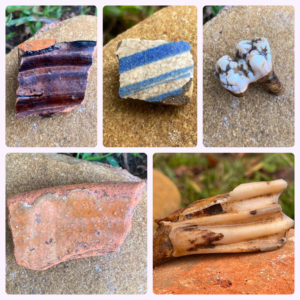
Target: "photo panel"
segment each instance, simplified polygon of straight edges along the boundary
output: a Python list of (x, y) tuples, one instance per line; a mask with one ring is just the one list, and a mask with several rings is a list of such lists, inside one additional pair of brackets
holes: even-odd
[(289, 153), (162, 153), (154, 155), (153, 164), (153, 276), (153, 292), (157, 294), (294, 294), (294, 264), (295, 260), (294, 239), (294, 155)]
[(6, 6), (6, 13), (6, 145), (10, 147), (93, 147), (97, 145), (97, 11), (96, 6)]
[(8, 153), (6, 157), (6, 201), (7, 205), (6, 230), (6, 294), (146, 294), (147, 288), (147, 155), (142, 153), (71, 153), (67, 154), (41, 153)]
[(103, 143), (105, 147), (195, 147), (197, 143), (197, 6), (170, 6), (164, 7), (154, 6), (103, 6), (103, 17), (104, 43), (103, 50)]
[(205, 6), (203, 13), (203, 141), (204, 147), (294, 147), (294, 67), (294, 29), (294, 6), (253, 6)]

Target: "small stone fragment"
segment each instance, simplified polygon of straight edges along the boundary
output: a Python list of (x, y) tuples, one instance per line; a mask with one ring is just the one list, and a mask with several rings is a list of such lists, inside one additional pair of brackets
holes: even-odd
[(189, 42), (184, 41), (170, 42), (162, 40), (153, 41), (136, 39), (126, 39), (121, 41), (116, 52), (119, 59), (119, 63), (120, 85), (119, 94), (121, 98), (127, 98), (143, 100), (149, 102), (160, 103), (174, 105), (182, 105), (188, 103), (192, 95), (193, 85), (193, 73), (194, 65)]
[(18, 264), (33, 270), (44, 270), (64, 261), (91, 256), (98, 256), (118, 251), (130, 230), (131, 226), (131, 219), (137, 205), (141, 199), (145, 184), (144, 182), (120, 182), (112, 183), (79, 184), (75, 185), (52, 187), (21, 194), (11, 197), (7, 200), (9, 211), (9, 225), (12, 231), (14, 246), (14, 255)]
[(88, 77), (89, 70), (92, 64), (92, 58), (95, 52), (96, 41), (77, 41), (56, 43), (52, 38), (48, 40), (36, 40), (23, 43), (18, 46), (20, 63), (18, 78), (18, 84), (16, 108), (17, 116), (22, 118), (28, 116), (37, 115), (47, 117), (59, 112), (68, 113), (81, 104), (84, 98)]

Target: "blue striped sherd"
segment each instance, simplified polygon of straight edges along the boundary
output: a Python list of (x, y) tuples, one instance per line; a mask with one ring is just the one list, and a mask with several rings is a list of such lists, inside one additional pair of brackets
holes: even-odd
[(119, 94), (121, 98), (127, 98), (143, 100), (149, 102), (157, 102), (176, 105), (188, 103), (192, 88), (192, 82), (194, 66), (189, 43), (184, 41), (170, 42), (162, 40), (153, 41), (136, 39), (127, 39), (121, 41), (116, 53), (119, 59), (119, 63), (120, 85)]

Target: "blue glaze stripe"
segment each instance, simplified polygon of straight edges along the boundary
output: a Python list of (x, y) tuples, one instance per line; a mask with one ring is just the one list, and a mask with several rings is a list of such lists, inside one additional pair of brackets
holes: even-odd
[(182, 88), (176, 90), (174, 90), (157, 96), (146, 99), (147, 102), (159, 102), (163, 100), (164, 98), (175, 95), (178, 95), (182, 93)]
[(190, 43), (182, 41), (177, 42), (172, 42), (163, 44), (153, 48), (142, 51), (136, 53), (119, 59), (119, 73), (123, 73), (132, 69), (160, 60), (180, 54), (185, 52), (190, 51)]
[(124, 97), (135, 94), (142, 91), (150, 88), (156, 85), (168, 82), (187, 77), (191, 77), (191, 73), (187, 71), (193, 70), (193, 66), (189, 66), (187, 67), (171, 71), (145, 80), (124, 86), (119, 89), (119, 93), (120, 97)]

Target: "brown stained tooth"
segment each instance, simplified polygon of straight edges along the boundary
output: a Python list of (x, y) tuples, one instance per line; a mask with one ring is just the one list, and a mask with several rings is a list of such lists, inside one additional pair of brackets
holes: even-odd
[(268, 91), (273, 94), (278, 95), (283, 92), (284, 89), (273, 69), (272, 57), (269, 43), (267, 39), (262, 37), (263, 38), (254, 38), (252, 41), (248, 40), (240, 41), (236, 46), (236, 56), (233, 60), (229, 55), (224, 55), (217, 61), (215, 75), (220, 81), (221, 85), (236, 97), (243, 97), (247, 92), (249, 84), (254, 83), (260, 83), (267, 88)]
[(289, 229), (294, 226), (294, 221), (282, 213), (281, 207), (278, 203), (278, 199), (282, 191), (287, 187), (287, 183), (283, 180), (276, 180), (268, 182), (259, 182), (242, 184), (237, 187), (230, 193), (196, 201), (187, 208), (159, 221), (158, 220), (159, 227), (154, 237), (154, 266), (173, 258), (193, 254), (218, 253), (252, 252), (257, 251), (267, 251), (276, 249), (284, 245), (286, 235)]
[(96, 41), (79, 41), (55, 43), (55, 40), (39, 40), (22, 43), (18, 48), (19, 52), (20, 64), (18, 78), (18, 84), (16, 108), (17, 116), (21, 118), (23, 117), (36, 115), (43, 116), (50, 116), (56, 113), (61, 112), (68, 113), (81, 104), (84, 98), (88, 79), (89, 70), (92, 64), (92, 58), (95, 52)]

